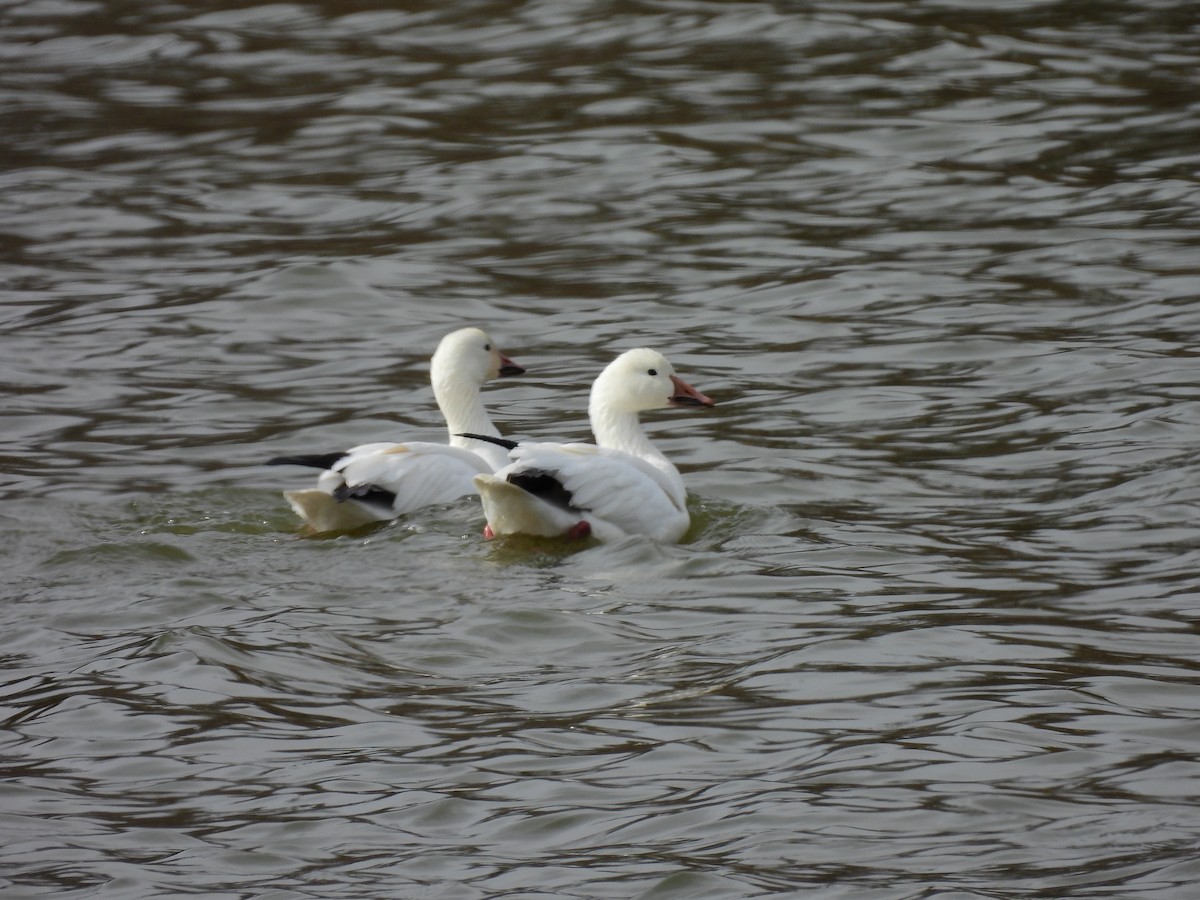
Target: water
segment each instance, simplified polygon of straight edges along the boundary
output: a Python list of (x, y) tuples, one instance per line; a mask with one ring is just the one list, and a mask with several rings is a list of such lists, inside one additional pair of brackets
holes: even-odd
[[(1200, 222), (1200, 25), (1191, 4), (598, 2), (206, 5), (40, 0), (0, 10), (0, 258), (5, 272), (0, 332), (4, 706), (0, 879), (6, 897), (446, 897), (1191, 898), (1200, 872), (1198, 677)], [(694, 528), (681, 546), (486, 543), (471, 500), (360, 534), (305, 538), (279, 493), (310, 477), (259, 465), (264, 458), (398, 436), (440, 437), (426, 363), (440, 335), (467, 322), (486, 324), (529, 376), (488, 387), (489, 406), (508, 435), (586, 438), (585, 387), (619, 350), (651, 344), (719, 406), (646, 417), (690, 487)]]

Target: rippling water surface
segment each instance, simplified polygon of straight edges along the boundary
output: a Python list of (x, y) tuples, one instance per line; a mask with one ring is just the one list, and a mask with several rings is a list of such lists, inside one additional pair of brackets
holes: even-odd
[[(1200, 21), (1191, 2), (718, 3), (675, 0), (407, 3), (176, 4), (34, 0), (0, 5), (0, 334), (4, 707), (0, 879), (6, 897), (446, 897), (1192, 898), (1200, 873), (1200, 515)], [(438, 338), (464, 323), (484, 323), (530, 374), (487, 389), (498, 424), (509, 435), (586, 438), (586, 385), (617, 351), (651, 344), (719, 406), (646, 417), (688, 482), (695, 526), (681, 546), (486, 542), (471, 499), (363, 533), (306, 538), (279, 493), (311, 476), (259, 465), (266, 457), (402, 436), (440, 437), (426, 366)]]

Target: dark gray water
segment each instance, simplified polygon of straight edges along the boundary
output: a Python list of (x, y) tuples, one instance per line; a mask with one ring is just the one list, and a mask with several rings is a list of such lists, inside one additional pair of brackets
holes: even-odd
[[(1200, 19), (1192, 2), (644, 2), (189, 4), (38, 0), (0, 5), (0, 323), (4, 712), (0, 792), (0, 887), (6, 897), (517, 898), (1193, 898), (1200, 875), (1200, 368)], [(362, 534), (305, 539), (280, 494), (311, 476), (258, 465), (275, 454), (442, 433), (427, 381), (427, 360), (441, 334), (467, 323), (486, 325), (530, 375), (487, 389), (497, 422), (507, 434), (583, 439), (587, 384), (618, 351), (654, 345), (719, 406), (647, 417), (689, 484), (695, 527), (677, 548), (634, 542), (583, 549), (481, 540), (482, 516), (470, 500)]]

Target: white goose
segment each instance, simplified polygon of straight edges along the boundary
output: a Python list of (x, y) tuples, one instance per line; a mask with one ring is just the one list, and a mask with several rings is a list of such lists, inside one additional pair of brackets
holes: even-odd
[(519, 443), (499, 441), (510, 449), (510, 464), (494, 472), (474, 475), (487, 520), (486, 537), (507, 534), (583, 537), (590, 535), (605, 541), (639, 533), (666, 543), (680, 540), (689, 527), (685, 486), (677, 469), (654, 447), (639, 423), (638, 412), (669, 407), (712, 406), (715, 402), (678, 377), (665, 356), (653, 350), (642, 348), (625, 352), (605, 368), (592, 386), (588, 413), (597, 444)]
[(390, 519), (428, 505), (447, 503), (475, 491), (472, 479), (475, 474), (491, 472), (508, 463), (504, 450), (492, 442), (464, 437), (465, 432), (496, 439), (499, 435), (482, 403), (479, 392), (482, 385), (493, 378), (523, 374), (524, 369), (502, 354), (485, 331), (471, 326), (444, 336), (431, 360), (431, 381), (437, 403), (445, 418), (450, 436), (448, 445), (429, 442), (370, 443), (333, 453), (278, 457), (268, 461), (267, 465), (300, 465), (323, 469), (315, 489), (283, 492), (295, 512), (317, 532), (344, 530)]

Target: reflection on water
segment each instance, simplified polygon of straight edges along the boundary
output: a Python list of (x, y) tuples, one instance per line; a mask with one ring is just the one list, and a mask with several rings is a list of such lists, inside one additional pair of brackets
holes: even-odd
[[(7, 145), (0, 171), (0, 351), (6, 686), (1, 884), (15, 896), (84, 895), (752, 897), (1089, 896), (1188, 898), (1197, 879), (1197, 595), (1200, 405), (1195, 378), (1200, 54), (1192, 5), (1171, 0), (1098, 4), (584, 2), (183, 6), (34, 0), (0, 10), (0, 118)], [(359, 534), (304, 540), (264, 460), (301, 441), (332, 448), (402, 433), (441, 438), (426, 363), (440, 335), (465, 322), (485, 323), (531, 371), (488, 392), (506, 434), (586, 438), (586, 385), (617, 351), (645, 343), (665, 351), (719, 407), (646, 418), (690, 486), (694, 526), (685, 544), (572, 547), (481, 540), (481, 515), (470, 500)]]

